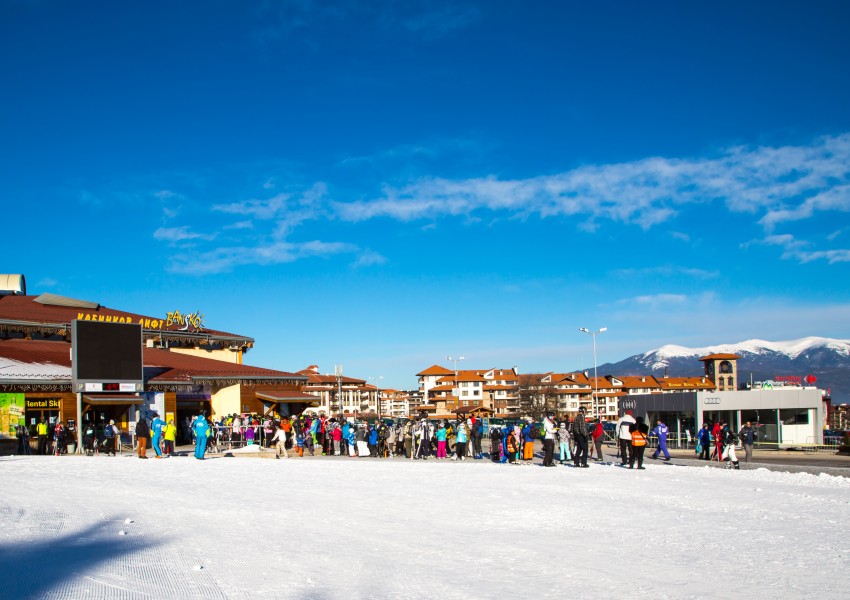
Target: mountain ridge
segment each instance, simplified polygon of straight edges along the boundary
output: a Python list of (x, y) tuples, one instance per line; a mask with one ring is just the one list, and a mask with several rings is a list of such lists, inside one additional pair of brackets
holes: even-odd
[(817, 379), (815, 386), (825, 390), (830, 390), (833, 403), (850, 402), (850, 340), (811, 336), (793, 340), (773, 341), (754, 339), (728, 344), (719, 344), (696, 348), (674, 345), (667, 345), (632, 356), (615, 363), (606, 363), (597, 367), (601, 374), (624, 375), (650, 374), (657, 376), (695, 376), (703, 374), (703, 366), (698, 359), (709, 354), (722, 353), (738, 354), (741, 358), (738, 362), (739, 382), (771, 380), (781, 376), (801, 376), (814, 375)]

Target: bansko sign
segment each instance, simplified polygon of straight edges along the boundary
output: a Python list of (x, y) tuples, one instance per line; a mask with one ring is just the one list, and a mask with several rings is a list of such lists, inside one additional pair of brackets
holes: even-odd
[[(191, 313), (182, 313), (178, 310), (166, 313), (166, 319), (153, 319), (139, 316), (136, 322), (147, 330), (160, 330), (166, 328), (178, 327), (176, 331), (202, 332), (204, 328), (204, 315), (198, 311)], [(133, 323), (135, 317), (78, 312), (77, 320), (125, 324)]]

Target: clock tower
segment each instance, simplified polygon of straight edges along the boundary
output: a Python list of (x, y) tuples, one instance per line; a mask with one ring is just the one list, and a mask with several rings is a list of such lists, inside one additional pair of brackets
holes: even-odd
[(734, 391), (738, 389), (737, 361), (741, 356), (734, 354), (711, 354), (698, 359), (704, 363), (704, 368), (705, 376), (714, 381), (717, 391)]

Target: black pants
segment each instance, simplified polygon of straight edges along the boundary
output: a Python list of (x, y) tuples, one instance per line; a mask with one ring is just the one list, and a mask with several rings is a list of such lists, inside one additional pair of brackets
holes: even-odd
[(700, 459), (709, 460), (709, 456), (711, 445), (710, 443), (706, 443), (702, 445), (702, 450), (700, 454)]
[(456, 445), (456, 455), (457, 459), (462, 459), (465, 457), (467, 442), (458, 442)]
[(473, 448), (473, 453), (474, 457), (478, 457), (482, 454), (481, 437), (477, 436), (472, 438)]
[(554, 450), (554, 439), (544, 439), (543, 442), (544, 451), (544, 455), (543, 466), (550, 466), (554, 464), (553, 460)]
[(588, 459), (588, 438), (578, 435), (574, 437), (576, 447), (573, 459), (575, 466), (586, 466)]
[(619, 438), (620, 462), (624, 465), (630, 461), (631, 449), (631, 443), (629, 439), (625, 439)]
[(632, 446), (632, 453), (629, 464), (630, 468), (633, 467), (636, 460), (639, 468), (643, 466), (644, 454), (646, 446)]
[(38, 449), (37, 451), (39, 455), (46, 454), (48, 453), (48, 441), (46, 435), (38, 435)]

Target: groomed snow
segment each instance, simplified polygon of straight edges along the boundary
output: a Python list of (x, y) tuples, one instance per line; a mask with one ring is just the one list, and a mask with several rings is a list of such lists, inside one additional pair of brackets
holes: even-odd
[(0, 491), (0, 569), (3, 598), (371, 598), (765, 598), (846, 598), (850, 589), (845, 572), (850, 559), (850, 479), (839, 477), (650, 464), (644, 472), (602, 465), (584, 469), (497, 465), (487, 462), (451, 462), (329, 458), (276, 460), (242, 458), (141, 460), (125, 457), (7, 457), (0, 460), (6, 483)]

